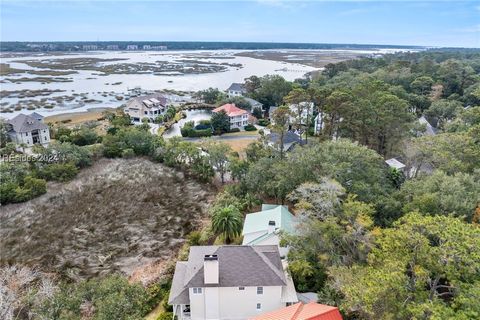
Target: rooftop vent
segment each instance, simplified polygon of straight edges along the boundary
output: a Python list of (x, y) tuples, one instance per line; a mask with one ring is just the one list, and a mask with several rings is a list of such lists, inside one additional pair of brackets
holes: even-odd
[(216, 255), (205, 255), (204, 257), (204, 261), (216, 261), (218, 260), (218, 256)]
[(269, 220), (268, 227), (268, 232), (269, 234), (274, 232), (275, 231), (276, 223), (276, 222), (271, 220), (270, 222)]

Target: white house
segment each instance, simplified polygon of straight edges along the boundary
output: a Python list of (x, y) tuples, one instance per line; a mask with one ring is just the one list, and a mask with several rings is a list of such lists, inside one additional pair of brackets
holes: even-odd
[(232, 83), (228, 89), (226, 91), (228, 96), (230, 97), (241, 96), (246, 93), (246, 90), (243, 84), (239, 83)]
[(160, 115), (166, 111), (167, 107), (167, 99), (163, 95), (159, 94), (151, 94), (153, 95), (141, 96), (132, 98), (127, 102), (125, 107), (124, 112), (130, 116), (133, 124), (141, 124), (143, 119), (146, 118), (148, 122), (152, 122)]
[(324, 128), (324, 118), (322, 113), (319, 113), (314, 119), (314, 134), (317, 135), (321, 134)]
[(11, 119), (6, 121), (7, 127), (7, 132), (11, 140), (18, 145), (24, 144), (29, 147), (33, 146), (35, 144), (47, 145), (50, 141), (50, 136), (49, 127), (45, 124), (40, 121), (36, 118), (29, 115), (20, 114), (15, 117)]
[(173, 312), (177, 319), (190, 319), (194, 320), (213, 319), (237, 320), (250, 318), (266, 312), (290, 305), (298, 301), (293, 282), (286, 272), (278, 251), (278, 246), (245, 246), (227, 245), (225, 246), (194, 246), (190, 248), (188, 260), (177, 262), (169, 298), (169, 304), (173, 305)]
[(311, 102), (301, 102), (298, 104), (291, 104), (290, 103), (289, 108), (292, 114), (292, 116), (290, 120), (291, 123), (295, 123), (299, 121), (300, 125), (306, 125), (313, 115), (314, 104)]
[(397, 170), (402, 171), (405, 169), (406, 165), (401, 162), (395, 158), (393, 158), (385, 160), (385, 162), (389, 167)]
[(226, 113), (230, 120), (230, 129), (238, 128), (238, 129), (242, 130), (245, 126), (249, 124), (249, 115), (248, 111), (239, 108), (234, 104), (226, 104), (219, 107), (218, 107), (213, 110), (214, 113), (221, 112), (223, 112), (222, 111)]
[(296, 217), (290, 213), (287, 207), (282, 205), (262, 204), (262, 211), (247, 214), (245, 220), (242, 233), (243, 237), (243, 245), (279, 245), (280, 241), (279, 232), (294, 233), (298, 222)]

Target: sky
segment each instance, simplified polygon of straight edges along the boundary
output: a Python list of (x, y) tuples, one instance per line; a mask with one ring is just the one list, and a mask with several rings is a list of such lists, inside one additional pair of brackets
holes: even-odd
[(82, 1), (46, 1), (0, 0), (0, 36), (2, 41), (210, 41), (328, 43), (382, 44), (462, 47), (480, 47), (480, 1), (324, 1), (265, 0), (237, 1), (129, 1), (125, 0), (109, 1), (98, 0)]

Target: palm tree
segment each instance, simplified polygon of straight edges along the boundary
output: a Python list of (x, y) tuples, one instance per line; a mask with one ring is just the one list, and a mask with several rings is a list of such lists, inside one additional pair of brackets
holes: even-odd
[(212, 229), (215, 233), (223, 235), (227, 244), (231, 242), (234, 238), (240, 235), (242, 227), (243, 216), (239, 209), (233, 205), (229, 205), (229, 206), (217, 209), (213, 212), (212, 221)]

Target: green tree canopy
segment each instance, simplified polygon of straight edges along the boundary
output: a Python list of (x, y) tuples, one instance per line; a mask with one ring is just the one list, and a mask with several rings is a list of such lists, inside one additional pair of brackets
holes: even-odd
[(477, 206), (480, 202), (480, 170), (471, 175), (464, 173), (458, 173), (454, 175), (447, 175), (441, 171), (437, 171), (431, 175), (427, 175), (414, 179), (406, 181), (403, 185), (399, 193), (400, 200), (403, 204), (404, 211), (407, 212), (418, 210), (422, 213), (430, 215), (440, 214), (445, 215), (453, 215), (460, 218), (465, 218), (465, 220), (471, 222)]
[(213, 113), (211, 119), (211, 124), (214, 131), (214, 132), (219, 133), (224, 133), (230, 131), (230, 120), (228, 116), (225, 111), (221, 110), (223, 111)]
[(480, 315), (479, 303), (474, 304), (468, 294), (478, 295), (478, 280), (480, 276), (480, 247), (477, 242), (480, 237), (480, 229), (459, 219), (446, 216), (431, 216), (425, 217), (417, 213), (411, 213), (400, 219), (392, 228), (383, 230), (376, 238), (376, 245), (369, 254), (366, 265), (358, 264), (351, 267), (345, 266), (331, 268), (329, 274), (331, 278), (330, 287), (343, 297), (339, 305), (343, 311), (360, 319), (432, 319), (431, 310), (441, 316), (437, 319), (446, 319), (458, 310), (465, 315)]

